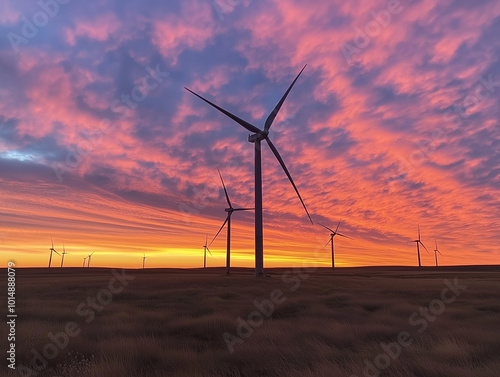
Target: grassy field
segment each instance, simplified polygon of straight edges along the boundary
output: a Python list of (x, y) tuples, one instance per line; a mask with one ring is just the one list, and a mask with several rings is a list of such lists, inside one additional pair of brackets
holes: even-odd
[[(130, 270), (113, 272), (107, 269), (26, 269), (17, 271), (16, 307), (18, 316), (16, 326), (17, 372), (10, 372), (6, 366), (0, 372), (2, 376), (124, 377), (129, 376), (184, 376), (189, 377), (236, 376), (341, 376), (500, 377), (500, 267), (444, 267), (434, 268), (374, 267), (370, 268), (318, 269), (313, 271), (285, 269), (266, 270), (268, 277), (256, 279), (251, 270), (236, 269), (231, 276), (225, 276), (222, 269), (192, 270)], [(7, 344), (7, 328), (1, 327), (2, 344)], [(5, 287), (0, 295), (6, 307)]]

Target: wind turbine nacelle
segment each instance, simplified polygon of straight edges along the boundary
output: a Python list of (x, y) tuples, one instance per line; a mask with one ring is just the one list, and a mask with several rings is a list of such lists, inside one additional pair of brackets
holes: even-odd
[(260, 133), (253, 134), (248, 136), (248, 140), (250, 143), (254, 143), (259, 140), (263, 140), (267, 137), (268, 133), (268, 132), (263, 131)]

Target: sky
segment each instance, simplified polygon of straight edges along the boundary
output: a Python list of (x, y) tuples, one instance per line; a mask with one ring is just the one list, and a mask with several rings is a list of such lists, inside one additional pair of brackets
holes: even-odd
[[(422, 265), (433, 265), (436, 239), (442, 265), (499, 264), (500, 184), (500, 2), (493, 0), (314, 1), (196, 0), (171, 1), (105, 0), (78, 2), (74, 0), (4, 1), (0, 4), (0, 238), (2, 265), (13, 259), (18, 267), (47, 266), (52, 237), (56, 251), (66, 250), (65, 266), (82, 266), (84, 257), (94, 250), (93, 267), (140, 267), (145, 252), (148, 267), (202, 267), (205, 238), (209, 243), (225, 219), (226, 202), (217, 171), (219, 166), (234, 207), (254, 207), (253, 145), (247, 142), (249, 132), (184, 89), (191, 89), (262, 129), (266, 118), (303, 66), (307, 64), (272, 126), (270, 136), (284, 160), (315, 223), (311, 225), (291, 185), (268, 146), (263, 144), (264, 267), (330, 264), (329, 233), (317, 224), (335, 227), (342, 220), (339, 231), (353, 239), (335, 237), (336, 266), (416, 265), (417, 225), (429, 253), (422, 251)], [(254, 212), (238, 212), (232, 216), (232, 266), (254, 267)], [(208, 267), (225, 265), (225, 229), (209, 248)], [(60, 256), (54, 255), (53, 266), (60, 266)]]

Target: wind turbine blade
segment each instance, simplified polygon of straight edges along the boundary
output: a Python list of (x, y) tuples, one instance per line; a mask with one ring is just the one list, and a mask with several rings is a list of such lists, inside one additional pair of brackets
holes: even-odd
[(189, 88), (185, 87), (185, 89), (212, 106), (242, 126), (246, 129), (251, 132), (257, 133), (261, 133), (262, 131), (256, 127), (240, 118), (234, 115), (206, 99), (192, 91)]
[(60, 256), (62, 254), (59, 253), (55, 250), (53, 250), (56, 254)]
[(210, 256), (214, 257), (213, 256), (211, 252), (207, 246), (207, 251), (209, 252)]
[(279, 153), (269, 138), (266, 137), (265, 141), (266, 140), (268, 144), (275, 156), (278, 160), (281, 166), (285, 172), (290, 181), (304, 208), (311, 223), (312, 225), (313, 223), (312, 219), (298, 190), (286, 166)]
[(338, 230), (341, 222), (341, 220), (339, 220), (339, 222), (335, 231), (336, 234)]
[(318, 223), (318, 225), (319, 225), (328, 230), (332, 232), (333, 233), (335, 233), (335, 231), (334, 231), (330, 228)]
[(244, 211), (253, 210), (256, 208), (240, 208), (236, 209), (232, 209), (235, 211)]
[(54, 248), (52, 236), (51, 237), (52, 250)]
[(443, 255), (438, 249), (437, 251), (442, 257)]
[(418, 242), (423, 246), (425, 250), (429, 253), (428, 249), (426, 248), (424, 244), (420, 241)]
[(223, 180), (222, 176), (218, 167), (217, 168), (218, 172), (222, 183), (225, 194), (227, 201), (228, 204), (231, 209), (232, 207), (228, 194), (228, 193)]
[(335, 233), (338, 235), (342, 237), (344, 237), (352, 240), (354, 239), (350, 237), (339, 233)]
[(329, 240), (324, 246), (325, 248), (331, 241), (332, 243), (332, 236)]
[(226, 219), (222, 225), (219, 230), (214, 237), (211, 242), (208, 246), (210, 246), (214, 241), (222, 230), (228, 221), (229, 217), (229, 214), (226, 218)]
[(268, 132), (279, 111), (287, 97), (292, 88), (303, 71), (306, 67), (308, 65), (305, 65), (299, 73), (288, 89), (283, 96), (266, 120), (264, 130)]
[(420, 228), (418, 224), (418, 240), (420, 241), (421, 238), (420, 233)]

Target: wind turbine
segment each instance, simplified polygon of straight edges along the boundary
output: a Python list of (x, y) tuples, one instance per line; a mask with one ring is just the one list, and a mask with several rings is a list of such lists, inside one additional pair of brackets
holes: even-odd
[(92, 256), (95, 252), (94, 250), (92, 253), (88, 255), (88, 263), (87, 267), (90, 267), (91, 258)]
[(438, 252), (441, 256), (442, 254), (438, 249), (437, 241), (435, 239), (435, 245), (436, 249), (434, 251), (435, 255), (435, 259), (436, 267), (438, 267), (438, 259), (437, 254)]
[(335, 268), (334, 255), (334, 242), (333, 240), (336, 235), (347, 238), (352, 239), (352, 238), (345, 235), (339, 233), (338, 230), (341, 222), (339, 219), (339, 222), (337, 226), (335, 231), (330, 228), (320, 224), (319, 225), (328, 230), (331, 232), (329, 241), (327, 243), (324, 247), (326, 247), (330, 242), (331, 244), (331, 252), (332, 264), (332, 268)]
[(63, 243), (63, 252), (61, 256), (62, 256), (61, 264), (61, 268), (63, 267), (64, 257), (66, 254), (69, 254), (65, 252), (65, 247)]
[(427, 248), (425, 246), (421, 241), (420, 229), (418, 225), (418, 239), (411, 242), (415, 242), (416, 243), (418, 258), (419, 267), (421, 267), (421, 265), (420, 250), (419, 245), (422, 245), (427, 252), (428, 252)]
[(84, 257), (83, 260), (83, 267), (85, 267), (85, 261), (86, 261), (88, 257)]
[(145, 269), (145, 262), (146, 258), (149, 258), (145, 256), (145, 252), (144, 254), (143, 259), (143, 269)]
[(254, 143), (255, 151), (255, 161), (254, 165), (255, 173), (255, 262), (256, 276), (263, 276), (263, 263), (264, 259), (263, 254), (263, 222), (262, 199), (262, 180), (261, 157), (261, 144), (262, 140), (266, 141), (291, 183), (304, 208), (311, 223), (313, 223), (302, 198), (284, 162), (276, 148), (269, 138), (268, 134), (271, 126), (289, 93), (306, 66), (304, 66), (283, 96), (266, 120), (263, 131), (262, 130), (218, 106), (187, 88), (184, 88), (233, 120), (252, 133), (248, 138), (249, 143)]
[(230, 274), (230, 243), (231, 221), (231, 216), (234, 211), (242, 211), (253, 210), (253, 208), (233, 208), (229, 198), (229, 196), (219, 169), (217, 167), (222, 184), (225, 194), (227, 202), (229, 207), (224, 210), (227, 212), (227, 216), (224, 222), (217, 233), (214, 237), (209, 245), (210, 246), (214, 241), (217, 237), (226, 224), (227, 222), (227, 241), (226, 264), (226, 274)]
[(211, 253), (207, 244), (208, 238), (208, 237), (207, 235), (205, 245), (203, 246), (204, 250), (204, 267), (203, 267), (205, 270), (206, 266), (206, 252), (208, 251), (213, 258), (213, 255)]
[(49, 268), (51, 267), (51, 263), (53, 252), (54, 252), (59, 255), (60, 255), (54, 248), (52, 237), (51, 236), (51, 241), (52, 245), (50, 249), (50, 255), (48, 267)]

